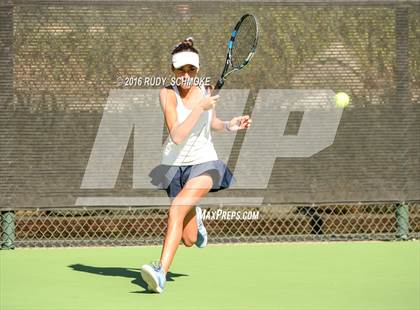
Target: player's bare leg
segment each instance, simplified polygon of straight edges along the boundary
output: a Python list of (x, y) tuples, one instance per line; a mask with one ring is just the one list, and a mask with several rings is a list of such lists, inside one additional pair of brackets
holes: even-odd
[[(204, 174), (193, 178), (188, 181), (178, 195), (173, 199), (169, 212), (168, 225), (163, 247), (160, 261), (165, 272), (168, 271), (180, 242), (183, 235), (184, 224), (184, 220), (188, 214), (200, 200), (203, 197), (209, 192), (212, 187), (213, 183), (212, 177), (208, 174)], [(197, 233), (197, 226), (192, 223), (188, 230), (188, 234)]]
[(184, 219), (182, 237), (182, 242), (183, 242), (185, 246), (190, 247), (194, 245), (197, 240), (197, 231), (198, 229), (197, 224), (196, 213), (195, 208), (192, 208)]

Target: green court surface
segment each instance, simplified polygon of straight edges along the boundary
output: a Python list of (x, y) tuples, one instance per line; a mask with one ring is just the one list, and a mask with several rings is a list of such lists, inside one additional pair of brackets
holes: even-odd
[(159, 295), (145, 292), (144, 283), (139, 275), (139, 266), (159, 257), (160, 247), (67, 248), (41, 249), (19, 249), (0, 252), (0, 310), (23, 309), (102, 309), (310, 309), (399, 309), (420, 309), (420, 241), (404, 242), (296, 243), (223, 245), (211, 245), (204, 249), (179, 247), (164, 293)]

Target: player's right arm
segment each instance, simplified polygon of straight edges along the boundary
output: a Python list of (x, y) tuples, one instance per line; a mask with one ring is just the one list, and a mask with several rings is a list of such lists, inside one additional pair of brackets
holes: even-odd
[(168, 129), (169, 134), (172, 140), (175, 144), (179, 144), (188, 137), (192, 129), (195, 125), (199, 119), (204, 110), (214, 107), (215, 101), (211, 97), (205, 98), (199, 102), (201, 103), (195, 105), (193, 109), (187, 118), (180, 124), (177, 119), (176, 104), (176, 97), (174, 92), (172, 89), (164, 88), (160, 90), (160, 102), (162, 110), (164, 114), (165, 122)]

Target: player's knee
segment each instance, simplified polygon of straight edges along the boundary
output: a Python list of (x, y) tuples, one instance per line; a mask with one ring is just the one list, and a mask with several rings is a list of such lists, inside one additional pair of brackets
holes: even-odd
[(187, 247), (191, 247), (193, 246), (195, 242), (194, 242), (188, 238), (182, 238), (182, 240), (183, 244)]
[(194, 245), (197, 240), (197, 236), (195, 235), (189, 234), (184, 231), (182, 237), (182, 241), (185, 246), (190, 247)]

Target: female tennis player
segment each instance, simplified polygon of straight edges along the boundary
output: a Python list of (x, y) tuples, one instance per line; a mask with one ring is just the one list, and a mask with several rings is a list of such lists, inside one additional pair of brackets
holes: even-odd
[(203, 217), (201, 208), (195, 205), (209, 192), (215, 192), (229, 187), (236, 181), (228, 167), (219, 159), (212, 143), (211, 130), (218, 131), (235, 131), (249, 128), (251, 121), (248, 115), (235, 117), (228, 121), (222, 121), (216, 117), (215, 107), (220, 96), (210, 96), (211, 88), (200, 84), (188, 83), (195, 79), (199, 70), (199, 53), (193, 45), (193, 38), (189, 37), (176, 46), (172, 53), (172, 69), (176, 78), (175, 83), (160, 90), (160, 101), (169, 135), (165, 144), (161, 163), (158, 167), (154, 168), (150, 174), (153, 184), (166, 191), (171, 200), (167, 225), (167, 229), (160, 260), (156, 262), (142, 266), (141, 273), (143, 279), (148, 285), (148, 289), (159, 293), (163, 291), (166, 280), (166, 276), (174, 257), (176, 251), (181, 240), (188, 248), (195, 244), (199, 248), (205, 247), (207, 243), (207, 233), (203, 223)]

